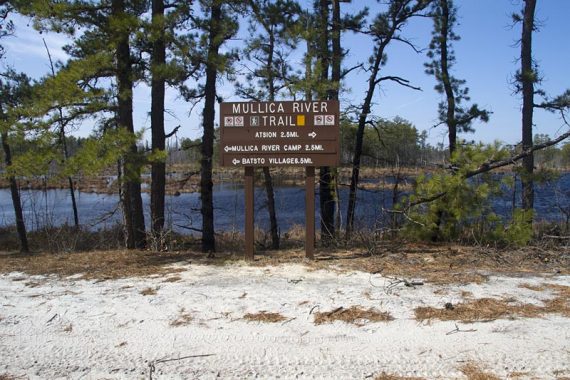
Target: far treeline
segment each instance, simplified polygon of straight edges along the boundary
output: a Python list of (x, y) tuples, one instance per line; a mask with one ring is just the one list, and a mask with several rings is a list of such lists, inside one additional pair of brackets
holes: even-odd
[[(451, 0), (389, 0), (370, 9), (364, 6), (352, 15), (341, 9), (348, 0), (319, 0), (300, 2), (292, 0), (7, 0), (0, 4), (0, 56), (6, 53), (2, 45), (7, 38), (18, 39), (18, 21), (23, 19), (39, 31), (62, 34), (70, 43), (64, 48), (70, 59), (64, 62), (53, 61), (48, 46), (44, 43), (51, 66), (49, 74), (37, 80), (4, 65), (0, 77), (0, 129), (4, 164), (2, 174), (10, 188), (21, 252), (30, 251), (18, 182), (34, 176), (53, 176), (64, 179), (69, 185), (77, 229), (81, 228), (75, 200), (74, 178), (95, 175), (112, 169), (119, 178), (125, 247), (140, 250), (170, 227), (165, 224), (166, 161), (174, 152), (181, 149), (188, 159), (199, 162), (202, 225), (200, 230), (202, 252), (216, 252), (216, 232), (214, 226), (213, 171), (217, 155), (216, 106), (221, 100), (218, 89), (221, 83), (234, 85), (234, 98), (252, 101), (271, 101), (287, 99), (342, 100), (343, 92), (352, 91), (354, 104), (341, 104), (342, 161), (350, 173), (347, 210), (339, 210), (339, 168), (319, 167), (321, 242), (324, 246), (350, 240), (354, 235), (355, 212), (362, 167), (389, 167), (395, 177), (391, 232), (398, 236), (436, 241), (457, 240), (468, 234), (477, 242), (528, 244), (533, 235), (534, 185), (539, 176), (534, 167), (558, 167), (570, 164), (570, 145), (555, 147), (570, 135), (570, 128), (555, 139), (533, 133), (534, 112), (554, 112), (569, 128), (570, 90), (562, 94), (549, 94), (540, 88), (539, 68), (533, 55), (532, 37), (537, 31), (535, 12), (537, 0), (522, 0), (511, 21), (520, 32), (520, 54), (513, 58), (513, 84), (521, 102), (521, 143), (515, 146), (477, 144), (459, 136), (473, 131), (474, 121), (488, 122), (492, 114), (471, 101), (466, 81), (456, 77), (454, 43), (461, 38), (456, 31), (460, 8)], [(404, 77), (385, 72), (385, 64), (393, 45), (401, 45), (418, 53), (418, 65), (424, 65), (426, 75), (434, 76), (441, 101), (438, 106), (439, 124), (447, 129), (448, 143), (433, 147), (426, 143), (426, 136), (403, 118), (384, 120), (375, 115), (378, 93), (388, 81), (409, 88), (410, 92), (420, 89)], [(201, 139), (178, 141), (178, 128), (165, 129), (165, 89), (174, 90), (187, 103), (189, 113), (201, 113)], [(508, 168), (522, 181), (521, 208), (507, 218), (495, 215), (490, 206), (492, 196), (515, 184), (510, 176), (491, 175), (493, 169)], [(150, 87), (151, 107), (149, 111), (151, 140), (145, 144), (133, 118), (133, 89), (142, 83)], [(341, 43), (346, 34), (355, 34), (371, 43), (369, 59), (352, 68), (344, 64), (349, 49)], [(281, 238), (277, 222), (272, 172), (263, 167), (263, 178), (271, 224), (271, 248), (279, 248)], [(432, 39), (428, 46), (416, 46), (405, 28), (415, 18), (433, 19)], [(416, 177), (412, 189), (404, 194), (398, 189), (402, 166), (430, 167), (429, 174)], [(141, 174), (150, 171), (150, 231), (146, 230), (141, 190)], [(366, 79), (364, 92), (355, 94), (346, 78), (353, 70), (361, 70)], [(93, 127), (90, 138), (76, 139), (72, 133), (85, 124)], [(248, 28), (239, 47), (229, 43), (237, 37), (240, 28)], [(298, 63), (289, 57), (302, 56)]]

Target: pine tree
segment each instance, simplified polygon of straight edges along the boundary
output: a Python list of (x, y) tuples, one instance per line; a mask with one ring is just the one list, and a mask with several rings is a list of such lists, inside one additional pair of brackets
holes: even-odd
[[(151, 120), (152, 152), (164, 152), (166, 139), (164, 122), (165, 102), (166, 80), (163, 75), (161, 68), (166, 64), (166, 42), (165, 7), (164, 0), (152, 0), (152, 18), (151, 23), (152, 27), (151, 40), (152, 45), (151, 60), (151, 71), (152, 75), (151, 88)], [(152, 233), (156, 235), (160, 234), (164, 226), (165, 195), (166, 177), (166, 165), (164, 161), (160, 160), (151, 164), (151, 201), (150, 205), (151, 209), (151, 227)]]
[[(57, 122), (58, 134), (58, 144), (61, 148), (61, 153), (62, 157), (61, 161), (64, 165), (69, 157), (69, 151), (67, 145), (66, 123), (63, 121), (64, 115), (63, 107), (60, 104), (56, 105), (56, 111), (60, 121)], [(77, 230), (79, 227), (79, 217), (75, 193), (73, 177), (70, 174), (67, 178), (68, 182), (68, 186), (70, 194), (74, 219), (74, 225)], [(49, 58), (51, 73), (54, 78), (56, 74), (54, 63), (52, 59), (50, 51), (44, 38), (43, 42)]]
[[(521, 16), (515, 15), (515, 20), (522, 16), (521, 56), (520, 54), (521, 68), (517, 75), (517, 79), (520, 84), (520, 91), (522, 94), (522, 150), (527, 150), (533, 148), (533, 120), (535, 84), (538, 80), (537, 69), (533, 63), (532, 52), (532, 36), (535, 29), (535, 19), (536, 0), (524, 0), (524, 8)], [(521, 178), (522, 186), (522, 208), (523, 210), (532, 212), (534, 205), (534, 186), (532, 177), (534, 170), (534, 155), (531, 153), (523, 159), (523, 168), (525, 172)], [(532, 223), (532, 217), (528, 218)]]
[[(297, 33), (300, 38), (306, 41), (306, 50), (304, 58), (305, 70), (304, 77), (293, 79), (292, 92), (300, 92), (308, 101), (316, 97), (323, 100), (339, 100), (342, 79), (352, 69), (342, 70), (342, 59), (345, 53), (341, 47), (341, 34), (347, 30), (356, 31), (361, 30), (364, 20), (368, 13), (367, 8), (354, 15), (345, 15), (341, 19), (340, 3), (347, 1), (339, 0), (327, 1), (317, 0), (313, 2), (313, 13), (303, 11), (298, 27)], [(336, 235), (337, 225), (340, 229), (340, 210), (338, 206), (338, 189), (336, 168), (322, 167), (319, 170), (319, 196), (321, 215), (321, 238), (324, 245), (330, 244)]]
[(205, 83), (202, 93), (204, 101), (202, 116), (203, 135), (200, 147), (201, 151), (200, 170), (200, 185), (202, 224), (202, 251), (211, 255), (216, 249), (215, 240), (213, 194), (213, 187), (212, 176), (215, 117), (215, 105), (217, 98), (217, 90), (216, 86), (218, 78), (221, 74), (228, 70), (231, 64), (231, 54), (225, 54), (219, 51), (225, 41), (230, 38), (237, 32), (238, 24), (230, 12), (229, 3), (218, 0), (202, 0), (201, 3), (205, 16), (203, 20), (196, 19), (197, 25), (203, 32), (202, 44), (203, 54), (202, 63), (205, 69)]
[(24, 74), (15, 73), (12, 69), (0, 74), (0, 137), (4, 155), (4, 160), (6, 167), (6, 174), (8, 178), (14, 211), (17, 231), (20, 243), (20, 249), (21, 253), (29, 253), (29, 248), (25, 223), (23, 215), (21, 200), (16, 175), (12, 170), (12, 154), (9, 139), (14, 130), (17, 123), (20, 118), (19, 109), (31, 96), (31, 87), (29, 78)]
[(448, 129), (449, 145), (449, 153), (451, 158), (456, 148), (458, 132), (473, 132), (471, 126), (473, 121), (477, 119), (487, 122), (489, 118), (489, 112), (480, 109), (475, 103), (471, 107), (462, 106), (462, 103), (470, 101), (468, 87), (464, 87), (465, 81), (452, 76), (451, 71), (456, 59), (451, 43), (461, 39), (454, 31), (457, 20), (457, 9), (452, 0), (435, 0), (432, 7), (432, 15), (434, 22), (433, 36), (429, 46), (428, 57), (432, 60), (425, 64), (427, 73), (434, 76), (437, 82), (435, 88), (438, 93), (444, 94), (445, 98), (439, 105), (439, 118), (441, 123), (446, 125)]
[(141, 46), (141, 50), (146, 51), (150, 56), (150, 61), (147, 69), (149, 73), (151, 92), (151, 149), (156, 159), (151, 160), (151, 181), (150, 196), (151, 228), (153, 235), (160, 235), (164, 227), (165, 217), (166, 163), (166, 140), (175, 134), (180, 126), (167, 133), (165, 126), (165, 102), (166, 86), (180, 87), (192, 72), (196, 71), (196, 64), (191, 62), (195, 59), (194, 46), (195, 42), (189, 35), (192, 25), (188, 22), (192, 15), (192, 10), (189, 3), (176, 1), (170, 2), (163, 0), (151, 0), (151, 19), (144, 27), (146, 32), (139, 37), (138, 42)]
[(393, 0), (388, 3), (388, 10), (377, 15), (368, 33), (374, 40), (374, 50), (369, 62), (367, 69), (370, 73), (368, 81), (368, 86), (364, 100), (359, 109), (358, 123), (353, 160), (346, 221), (346, 240), (350, 238), (353, 230), (356, 201), (356, 194), (359, 178), (364, 132), (371, 110), (372, 101), (376, 88), (384, 81), (392, 81), (410, 88), (417, 89), (409, 84), (409, 81), (397, 76), (380, 76), (381, 69), (386, 60), (386, 49), (393, 40), (403, 41), (409, 45), (413, 46), (411, 42), (401, 35), (401, 29), (411, 18), (422, 14), (430, 4), (430, 0)]
[(131, 47), (131, 39), (140, 26), (140, 17), (146, 9), (144, 0), (102, 0), (98, 1), (70, 0), (63, 2), (37, 0), (31, 1), (14, 0), (15, 7), (22, 13), (33, 15), (39, 28), (65, 33), (75, 38), (73, 44), (67, 47), (67, 51), (79, 64), (88, 65), (97, 62), (99, 66), (91, 67), (92, 76), (85, 78), (85, 82), (91, 81), (95, 83), (104, 78), (109, 78), (113, 80), (114, 99), (109, 108), (115, 112), (109, 122), (103, 122), (104, 127), (114, 126), (133, 136), (133, 140), (128, 151), (122, 159), (122, 187), (121, 194), (125, 227), (126, 248), (142, 248), (146, 244), (145, 228), (141, 194), (140, 173), (144, 160), (139, 153), (134, 139), (133, 108), (132, 102), (134, 82), (140, 76), (138, 68), (140, 63), (136, 60)]
[[(253, 12), (249, 28), (252, 37), (247, 40), (245, 49), (246, 57), (255, 67), (246, 75), (247, 85), (237, 84), (236, 94), (244, 98), (256, 101), (275, 101), (281, 92), (286, 89), (289, 83), (291, 68), (288, 62), (288, 54), (290, 50), (295, 48), (295, 41), (292, 31), (298, 21), (300, 7), (296, 2), (288, 0), (250, 0), (249, 4)], [(279, 249), (279, 234), (275, 208), (273, 181), (268, 167), (264, 167), (263, 171), (267, 200), (273, 249)], [(259, 29), (262, 32), (256, 33)]]

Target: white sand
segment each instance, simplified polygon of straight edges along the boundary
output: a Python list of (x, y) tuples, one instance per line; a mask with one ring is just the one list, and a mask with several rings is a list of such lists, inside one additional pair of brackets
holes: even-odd
[[(503, 320), (468, 324), (436, 321), (420, 323), (414, 319), (413, 308), (423, 305), (442, 307), (446, 302), (458, 303), (462, 300), (461, 291), (473, 292), (473, 297), (514, 297), (519, 301), (539, 304), (553, 294), (520, 288), (521, 283), (534, 284), (550, 283), (570, 285), (570, 276), (529, 277), (523, 278), (493, 277), (485, 284), (436, 286), (428, 284), (412, 288), (401, 285), (389, 290), (390, 279), (359, 272), (308, 271), (300, 265), (260, 268), (234, 264), (224, 267), (193, 265), (181, 266), (186, 271), (167, 277), (180, 276), (179, 282), (164, 282), (164, 278), (136, 278), (97, 282), (72, 278), (62, 279), (13, 273), (0, 275), (0, 373), (39, 379), (72, 378), (149, 378), (153, 363), (153, 378), (285, 378), (358, 379), (371, 378), (383, 372), (403, 376), (419, 376), (427, 378), (466, 378), (458, 368), (470, 361), (504, 379), (516, 372), (522, 373), (521, 377), (546, 379), (570, 376), (570, 319), (557, 315), (548, 315), (542, 318)], [(353, 305), (390, 312), (396, 320), (390, 322), (366, 323), (361, 327), (341, 322), (314, 326), (312, 311), (325, 311)], [(288, 321), (272, 324), (243, 321), (244, 314), (262, 311), (281, 313)], [(194, 318), (186, 325), (175, 327), (170, 324), (185, 312)], [(156, 295), (142, 295), (140, 291), (149, 287), (158, 289)]]

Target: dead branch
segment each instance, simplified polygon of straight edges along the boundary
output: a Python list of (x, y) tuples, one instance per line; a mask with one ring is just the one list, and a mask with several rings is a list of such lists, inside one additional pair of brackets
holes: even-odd
[(470, 329), (464, 330), (459, 329), (458, 325), (456, 323), (455, 325), (455, 329), (450, 331), (446, 333), (446, 335), (450, 335), (461, 332), (475, 332), (478, 330), (474, 329)]
[(309, 315), (311, 315), (315, 309), (319, 309), (320, 307), (320, 305), (316, 305), (312, 307), (309, 313)]
[(409, 80), (396, 76), (385, 76), (377, 79), (375, 82), (376, 85), (383, 81), (389, 80), (397, 83), (403, 86), (416, 90), (421, 91), (421, 89), (422, 88), (411, 85)]
[(199, 358), (213, 356), (216, 354), (200, 354), (198, 355), (191, 355), (183, 357), (167, 359), (161, 359), (149, 362), (149, 379), (152, 380), (153, 378), (153, 373), (155, 372), (155, 368), (156, 364), (169, 362), (174, 361), (178, 361), (193, 358)]
[(181, 125), (178, 125), (178, 126), (174, 128), (171, 132), (165, 135), (165, 139), (167, 139), (171, 137), (176, 134), (179, 129), (181, 128)]

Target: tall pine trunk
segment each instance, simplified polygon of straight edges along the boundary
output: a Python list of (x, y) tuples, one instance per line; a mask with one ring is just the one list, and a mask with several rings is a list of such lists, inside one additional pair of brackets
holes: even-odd
[[(9, 179), (12, 202), (15, 214), (16, 225), (18, 236), (20, 243), (20, 253), (29, 253), (29, 248), (25, 223), (24, 221), (19, 190), (17, 184), (16, 178), (10, 174)], [(9, 169), (12, 164), (11, 151), (8, 141), (8, 134), (4, 131), (1, 135), (2, 145), (4, 151), (6, 168)]]
[[(534, 71), (532, 63), (532, 35), (534, 27), (534, 16), (536, 4), (536, 0), (525, 0), (521, 45), (521, 68), (520, 77), (522, 88), (523, 103), (522, 110), (522, 147), (523, 151), (531, 149), (533, 145), (533, 132), (532, 127), (533, 119), (534, 97), (534, 85), (536, 73)], [(534, 170), (534, 154), (532, 153), (523, 158), (523, 163), (524, 173), (521, 177), (522, 187), (522, 208), (526, 211), (532, 211), (534, 203), (534, 190), (532, 177)], [(529, 221), (533, 221), (529, 214)]]
[(385, 49), (392, 40), (408, 19), (417, 15), (430, 4), (427, 2), (417, 0), (413, 6), (406, 2), (390, 2), (396, 6), (390, 9), (388, 16), (389, 21), (385, 31), (378, 36), (373, 55), (370, 60), (371, 64), (369, 68), (370, 75), (368, 81), (368, 87), (365, 98), (362, 104), (358, 122), (353, 161), (346, 220), (346, 240), (350, 239), (354, 226), (357, 187), (359, 182), (359, 176), (363, 144), (364, 131), (369, 113), (370, 115), (372, 101), (376, 86), (385, 78), (379, 78), (380, 69), (384, 56)]
[(456, 150), (457, 134), (457, 124), (455, 114), (456, 103), (450, 76), (448, 63), (449, 61), (448, 47), (449, 31), (449, 22), (450, 10), (447, 0), (441, 0), (441, 10), (442, 10), (440, 39), (441, 43), (440, 53), (441, 71), (441, 78), (445, 93), (447, 102), (446, 119), (446, 123), (448, 128), (449, 150), (450, 160)]
[[(152, 72), (151, 95), (151, 128), (152, 152), (161, 152), (165, 150), (165, 129), (164, 125), (165, 97), (165, 82), (160, 69), (166, 62), (166, 51), (163, 26), (164, 16), (164, 0), (152, 0), (152, 24), (154, 38), (152, 48)], [(151, 166), (151, 223), (152, 233), (156, 235), (160, 234), (164, 227), (165, 217), (165, 198), (166, 176), (166, 165), (164, 161), (154, 161)]]
[[(449, 71), (449, 53), (448, 49), (450, 18), (450, 10), (448, 0), (440, 0), (441, 15), (439, 39), (440, 47), (440, 59), (441, 81), (446, 98), (446, 109), (445, 122), (448, 129), (449, 153), (449, 157), (450, 163), (456, 150), (457, 140), (457, 124), (455, 114), (456, 104), (456, 100), (451, 81), (451, 77)], [(434, 242), (440, 240), (440, 229), (446, 215), (445, 209), (439, 209), (436, 213), (436, 217), (435, 226), (432, 232), (431, 240)]]
[[(333, 7), (332, 24), (332, 33), (331, 37), (332, 43), (331, 79), (333, 84), (333, 87), (329, 96), (329, 99), (334, 100), (339, 100), (341, 77), (342, 47), (341, 49), (341, 25), (340, 4), (340, 0), (333, 0), (332, 3)], [(334, 216), (332, 236), (336, 236), (336, 230), (341, 228), (338, 185), (338, 173), (337, 168), (331, 168), (330, 175), (330, 182), (329, 187), (332, 199), (331, 203)]]
[[(141, 193), (140, 173), (141, 167), (139, 160), (136, 142), (133, 142), (124, 158), (123, 199), (123, 209), (125, 221), (126, 245), (128, 249), (144, 248), (146, 244), (145, 227)], [(132, 65), (130, 53), (129, 32), (121, 30), (117, 38), (116, 62), (117, 68), (117, 112), (119, 128), (125, 128), (130, 134), (134, 135), (133, 110), (133, 94)], [(125, 0), (112, 0), (112, 15), (119, 20), (125, 16)]]
[[(334, 186), (332, 186), (332, 175), (331, 168), (327, 166), (319, 167), (319, 198), (321, 214), (321, 240), (324, 245), (329, 245), (335, 236), (335, 227), (334, 218), (335, 202), (333, 194), (334, 190)], [(321, 86), (329, 82), (330, 51), (329, 50), (329, 32), (328, 28), (329, 22), (329, 0), (320, 0), (319, 5), (319, 32), (317, 58), (320, 65), (321, 81)], [(329, 97), (329, 91), (320, 91), (319, 98), (325, 100)]]
[[(74, 216), (74, 225), (76, 229), (79, 228), (79, 220), (78, 211), (75, 194), (73, 178), (70, 176), (68, 176), (68, 186), (72, 203), (72, 209)], [(67, 145), (64, 121), (60, 121), (59, 137), (62, 149), (62, 158), (63, 162), (66, 162), (69, 156)], [(53, 77), (57, 76), (56, 75), (55, 68), (53, 62), (50, 51), (44, 38), (43, 42), (47, 52), (50, 65), (51, 72)], [(63, 111), (61, 107), (58, 107), (58, 112), (61, 120), (63, 120)]]
[(202, 251), (206, 253), (211, 253), (215, 252), (215, 246), (213, 200), (213, 187), (212, 176), (215, 111), (217, 70), (217, 66), (220, 43), (220, 35), (222, 16), (221, 2), (217, 1), (213, 1), (209, 24), (209, 37), (206, 66), (205, 101), (203, 112), (203, 134), (201, 146), (201, 178), (200, 183), (202, 226)]
[[(264, 181), (266, 191), (268, 211), (270, 220), (270, 228), (272, 243), (271, 245), (272, 249), (279, 249), (280, 240), (275, 205), (275, 196), (272, 177), (270, 172), (269, 167), (263, 167)], [(269, 90), (269, 101), (275, 101), (275, 87), (273, 73), (273, 64), (275, 44), (275, 37), (273, 31), (269, 31), (269, 48), (267, 66)]]
[[(74, 217), (74, 225), (77, 230), (79, 227), (79, 219), (78, 210), (75, 193), (75, 188), (72, 176), (68, 176), (68, 187), (70, 194), (72, 205), (72, 209)], [(68, 159), (69, 155), (65, 138), (65, 132), (63, 127), (61, 131), (63, 142), (63, 154), (64, 160)]]
[(356, 196), (359, 179), (360, 166), (363, 146), (364, 131), (368, 115), (369, 115), (377, 79), (380, 69), (384, 48), (387, 42), (378, 47), (375, 53), (375, 57), (368, 83), (368, 89), (363, 103), (361, 112), (359, 117), (355, 145), (352, 166), (352, 170), (346, 220), (346, 230), (345, 235), (346, 241), (350, 239), (353, 231), (356, 202)]

